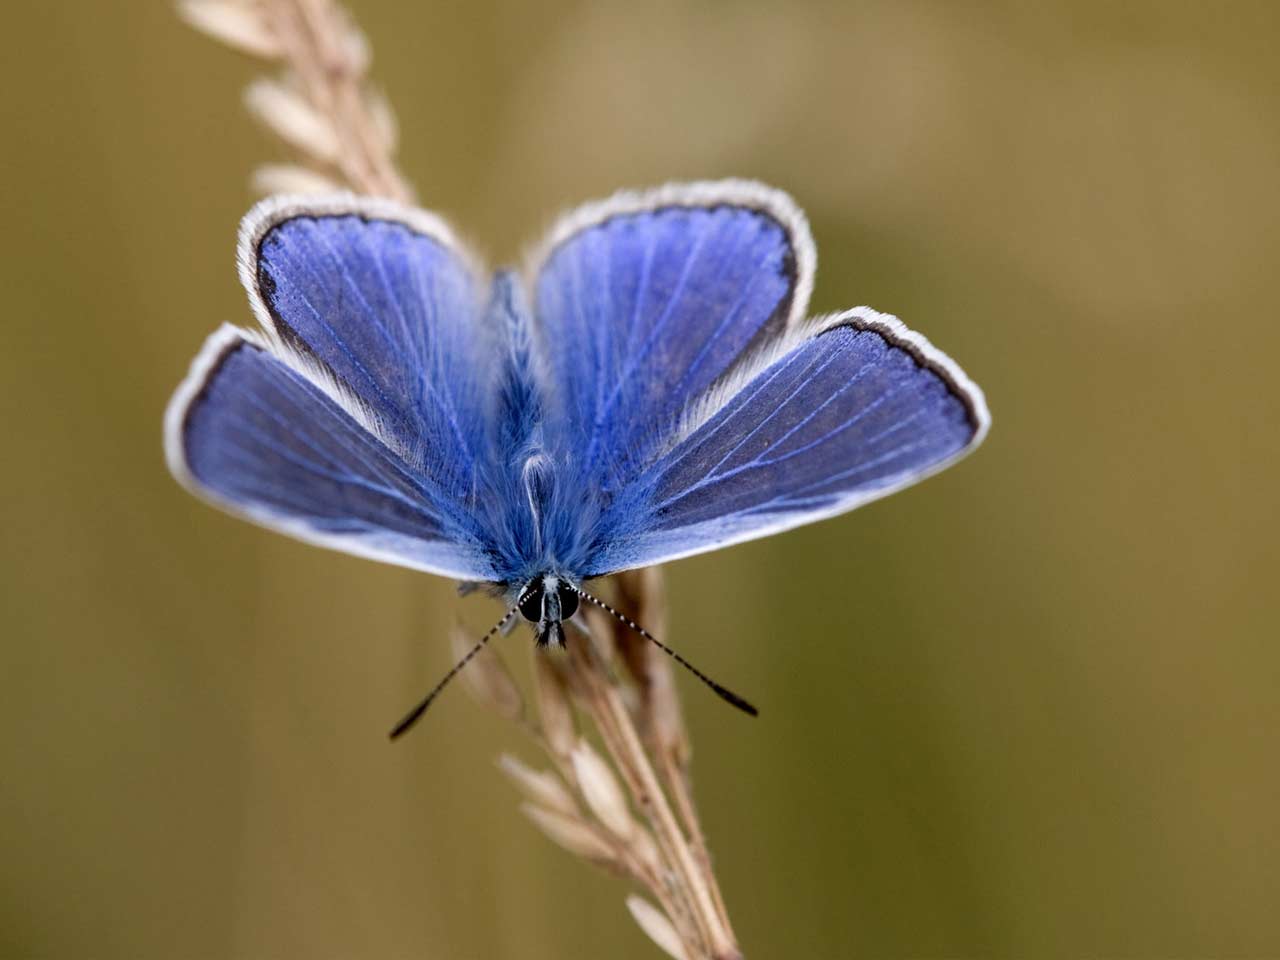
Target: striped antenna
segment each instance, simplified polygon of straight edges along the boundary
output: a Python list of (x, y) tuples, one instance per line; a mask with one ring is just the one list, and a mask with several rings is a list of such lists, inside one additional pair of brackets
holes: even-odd
[(473, 659), (495, 634), (505, 626), (518, 611), (518, 605), (511, 608), (438, 683), (394, 728), (389, 735), (391, 740), (397, 739), (415, 724), (426, 711), (436, 697), (457, 674)]
[(758, 709), (746, 700), (710, 678), (673, 649), (667, 646), (629, 618), (600, 599), (576, 587), (571, 587), (581, 598), (606, 611), (626, 626), (655, 645), (700, 680), (721, 698), (740, 710), (752, 716), (758, 716)]

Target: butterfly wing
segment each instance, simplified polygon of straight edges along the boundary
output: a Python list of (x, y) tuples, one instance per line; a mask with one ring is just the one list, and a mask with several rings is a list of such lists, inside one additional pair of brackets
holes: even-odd
[(378, 201), (335, 198), (265, 201), (247, 217), (241, 233), (240, 273), (264, 330), (263, 336), (227, 327), (211, 337), (171, 402), (166, 419), (166, 449), (172, 472), (195, 493), (239, 515), (308, 542), (463, 579), (496, 580), (485, 535), (475, 520), (475, 500), (481, 482), (486, 392), (476, 276), (439, 220)]
[(982, 442), (990, 421), (982, 393), (950, 359), (892, 317), (859, 307), (794, 333), (743, 364), (726, 383), (696, 406), (668, 452), (657, 458), (605, 512), (595, 574), (658, 563), (760, 537), (846, 512), (917, 482), (955, 462)]
[(559, 408), (582, 450), (582, 481), (603, 499), (584, 575), (598, 575), (710, 550), (844, 512), (941, 470), (980, 442), (989, 420), (982, 394), (953, 362), (895, 319), (863, 308), (823, 321), (804, 320), (816, 260), (803, 216), (786, 196), (757, 184), (731, 181), (664, 188), (647, 194), (624, 195), (571, 216), (554, 231), (535, 275), (537, 318)]
[(394, 443), (405, 445), (436, 479), (464, 489), (473, 484), (480, 468), (491, 345), (483, 340), (480, 319), (486, 286), (443, 222), (428, 213), (373, 199), (340, 196), (324, 199), (270, 199), (258, 205), (243, 221), (238, 255), (241, 279), (263, 328), (283, 348), (320, 369), (376, 414), (382, 432)]
[(582, 479), (605, 492), (624, 489), (675, 428), (689, 403), (719, 379), (747, 348), (780, 334), (804, 316), (814, 268), (813, 249), (804, 217), (787, 196), (758, 184), (739, 181), (668, 186), (648, 193), (622, 194), (570, 214), (554, 228), (530, 270), (539, 343), (545, 362), (550, 406), (581, 456)]

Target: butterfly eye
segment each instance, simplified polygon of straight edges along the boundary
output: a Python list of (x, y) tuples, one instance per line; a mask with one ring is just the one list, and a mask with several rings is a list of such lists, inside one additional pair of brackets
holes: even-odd
[(541, 580), (527, 588), (519, 603), (519, 610), (521, 615), (530, 622), (539, 622), (542, 616), (544, 592)]
[(562, 620), (568, 620), (575, 614), (579, 604), (579, 597), (576, 591), (566, 583), (562, 582), (557, 587), (557, 595), (560, 607), (560, 615)]

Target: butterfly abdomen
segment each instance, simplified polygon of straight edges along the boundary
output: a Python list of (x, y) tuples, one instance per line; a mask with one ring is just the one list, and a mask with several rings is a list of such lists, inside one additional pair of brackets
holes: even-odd
[(499, 271), (495, 276), (486, 323), (501, 333), (502, 352), (497, 380), (494, 432), (495, 462), (521, 466), (538, 443), (536, 436), (544, 416), (540, 395), (535, 381), (534, 356), (530, 316), (518, 278), (509, 271)]
[(486, 321), (501, 338), (500, 367), (495, 380), (492, 436), (495, 495), (492, 500), (502, 513), (493, 519), (501, 534), (493, 539), (507, 547), (501, 564), (504, 580), (522, 583), (535, 576), (550, 573), (571, 574), (587, 544), (582, 525), (592, 523), (600, 511), (590, 490), (570, 491), (565, 449), (546, 429), (545, 391), (540, 386), (530, 312), (518, 277), (510, 271), (499, 271), (495, 277)]

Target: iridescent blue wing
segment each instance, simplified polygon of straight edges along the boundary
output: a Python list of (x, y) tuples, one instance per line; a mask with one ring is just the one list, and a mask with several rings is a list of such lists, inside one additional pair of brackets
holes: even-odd
[(480, 471), (493, 343), (483, 341), (480, 319), (487, 288), (442, 221), (428, 213), (370, 199), (340, 196), (326, 199), (272, 199), (259, 204), (243, 221), (238, 258), (241, 278), (261, 325), (280, 346), (319, 366), (376, 415), (384, 431), (413, 453), (437, 482), (464, 492), (472, 488)]
[(172, 401), (166, 421), (166, 448), (173, 473), (193, 491), (237, 514), (309, 542), (460, 578), (493, 580), (490, 545), (475, 521), (478, 494), (483, 481), (489, 345), (481, 341), (479, 283), (442, 223), (427, 215), (382, 202), (337, 197), (266, 201), (253, 210), (241, 228), (240, 273), (265, 332), (262, 337), (227, 328), (212, 337)]
[(892, 492), (945, 467), (980, 442), (989, 420), (982, 394), (953, 362), (893, 318), (862, 308), (825, 321), (804, 320), (816, 260), (804, 217), (787, 196), (758, 184), (728, 181), (667, 187), (645, 194), (625, 194), (571, 215), (554, 230), (533, 273), (537, 322), (552, 409), (566, 427), (561, 446), (579, 469), (574, 488), (593, 491), (591, 530), (577, 556), (582, 575), (598, 575), (702, 552), (828, 517)]
[(692, 408), (685, 424), (670, 439), (669, 449), (654, 459), (623, 494), (613, 499), (599, 523), (599, 537), (588, 576), (662, 562), (774, 533), (845, 512), (916, 482), (949, 465), (980, 443), (990, 422), (982, 393), (951, 360), (893, 318), (862, 307), (793, 332), (746, 362)]
[(804, 217), (785, 195), (755, 183), (729, 181), (671, 186), (640, 194), (622, 194), (569, 215), (554, 229), (531, 269), (537, 334), (545, 365), (549, 423), (564, 427), (570, 445), (581, 458), (581, 480), (609, 495), (625, 488), (677, 427), (688, 405), (725, 374), (746, 350), (782, 332), (804, 316), (813, 275), (813, 249)]
[(227, 325), (210, 337), (171, 403), (166, 419), (166, 450), (171, 471), (192, 492), (228, 512), (309, 543), (461, 579), (495, 580), (482, 535), (462, 502), (443, 494), (418, 469), (384, 441), (359, 405), (316, 382), (313, 376), (278, 358), (263, 338)]

